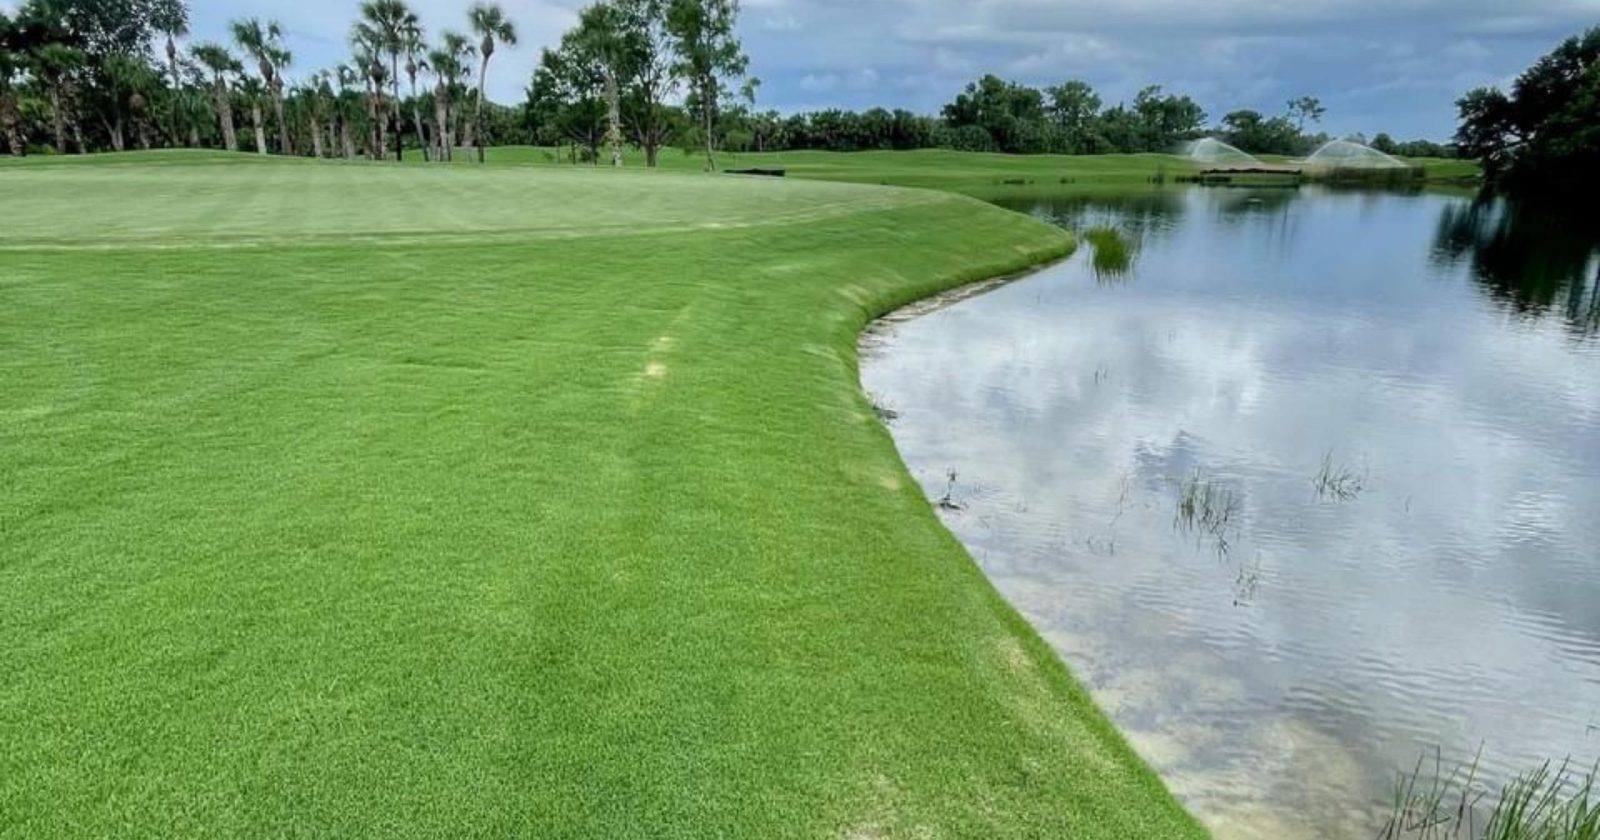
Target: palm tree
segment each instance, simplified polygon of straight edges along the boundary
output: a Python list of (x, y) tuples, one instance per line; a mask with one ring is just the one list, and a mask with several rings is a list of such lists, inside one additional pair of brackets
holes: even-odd
[(171, 121), (169, 128), (170, 141), (173, 146), (179, 145), (178, 132), (180, 97), (176, 95), (182, 88), (182, 79), (179, 66), (179, 54), (175, 39), (189, 34), (188, 10), (183, 0), (156, 0), (151, 8), (150, 21), (152, 28), (166, 36), (165, 48), (173, 86)]
[(350, 100), (355, 94), (347, 89), (360, 77), (359, 73), (347, 65), (341, 64), (333, 72), (333, 77), (338, 86), (335, 102), (335, 114), (338, 120), (339, 143), (345, 156), (352, 159), (356, 156), (356, 149), (350, 132), (351, 114), (360, 110)]
[(426, 51), (423, 29), (414, 19), (402, 30), (401, 46), (406, 58), (405, 68), (408, 77), (411, 94), (411, 110), (419, 147), (423, 151), (424, 159), (428, 159), (428, 145), (424, 131), (425, 124), (421, 115), (417, 87), (417, 80), (420, 72), (428, 68), (424, 55)]
[(469, 71), (468, 67), (475, 50), (464, 36), (458, 33), (447, 31), (441, 34), (441, 46), (428, 54), (428, 61), (437, 78), (434, 94), (435, 101), (436, 137), (438, 160), (452, 160), (456, 135), (455, 126), (457, 114), (454, 105), (454, 92), (463, 86), (463, 81)]
[(312, 74), (298, 91), (299, 98), (305, 105), (304, 110), (310, 122), (310, 134), (313, 158), (320, 159), (324, 157), (325, 150), (323, 130), (326, 108), (323, 93), (326, 84), (323, 70)]
[[(84, 66), (85, 57), (82, 51), (59, 43), (49, 43), (38, 48), (33, 55), (34, 71), (48, 90), (52, 112), (52, 126), (54, 143), (58, 154), (67, 154), (67, 130), (69, 122), (73, 124), (76, 133), (76, 113), (72, 107), (74, 74)], [(82, 151), (81, 140), (78, 147)]]
[(481, 130), (482, 111), (484, 102), (487, 67), (496, 47), (497, 40), (509, 46), (515, 46), (517, 42), (516, 29), (497, 3), (476, 3), (469, 11), (469, 23), (473, 32), (480, 37), (479, 51), (480, 63), (478, 87), (472, 124), (467, 129), (468, 145), (477, 149), (480, 162), (484, 158), (478, 135)]
[(262, 114), (262, 101), (267, 94), (260, 80), (241, 73), (239, 80), (236, 85), (239, 96), (250, 109), (257, 153), (261, 155), (267, 154), (266, 142)]
[(278, 22), (251, 18), (231, 22), (231, 30), (235, 41), (250, 55), (256, 59), (262, 84), (271, 95), (278, 128), (280, 154), (293, 154), (284, 116), (283, 87), (281, 68), (289, 63), (291, 56), (282, 46), (282, 28)]
[(420, 42), (420, 26), (417, 16), (400, 0), (368, 0), (361, 4), (362, 26), (375, 53), (388, 53), (390, 58), (389, 77), (392, 87), (391, 112), (396, 133), (397, 147), (396, 151), (397, 159), (401, 159), (403, 144), (399, 142), (400, 128), (399, 55), (406, 47), (407, 34), (415, 31)]
[(115, 150), (122, 151), (126, 149), (126, 138), (124, 114), (124, 103), (140, 132), (141, 145), (148, 147), (148, 136), (140, 123), (147, 105), (146, 91), (155, 84), (154, 73), (142, 59), (122, 53), (112, 53), (104, 59), (101, 69), (110, 99), (109, 122), (102, 113), (102, 119)]
[(368, 23), (360, 22), (353, 25), (350, 39), (355, 66), (362, 72), (366, 89), (369, 124), (369, 155), (373, 160), (381, 159), (385, 153), (387, 138), (387, 121), (382, 118), (384, 81), (387, 72), (381, 59), (382, 34)]
[(227, 80), (227, 75), (243, 72), (242, 64), (222, 45), (210, 42), (192, 45), (190, 50), (195, 59), (212, 73), (213, 96), (225, 147), (229, 151), (237, 151), (238, 147), (231, 105), (231, 96)]

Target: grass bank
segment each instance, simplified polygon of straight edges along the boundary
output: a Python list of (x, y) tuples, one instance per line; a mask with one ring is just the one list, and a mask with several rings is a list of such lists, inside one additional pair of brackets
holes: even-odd
[(870, 317), (923, 295), (1064, 254), (1073, 243), (1052, 227), (951, 194), (848, 185), (632, 172), (392, 167), (134, 155), (79, 163), (0, 166), (7, 222), (0, 230), (0, 592), (0, 835), (15, 837), (1077, 837), (1203, 838), (1044, 644), (1000, 598), (931, 511), (856, 384), (855, 336)]

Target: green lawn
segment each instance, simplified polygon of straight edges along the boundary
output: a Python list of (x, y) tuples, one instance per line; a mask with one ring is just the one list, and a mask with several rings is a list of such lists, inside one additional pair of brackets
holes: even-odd
[(877, 187), (639, 172), (391, 167), (168, 154), (0, 166), (0, 538), (0, 835), (7, 837), (898, 837), (1199, 838), (1204, 836), (938, 522), (856, 384), (855, 336), (871, 316), (922, 295), (1064, 254), (1072, 242), (1054, 228), (951, 194)]
[[(942, 150), (844, 152), (840, 153), (815, 151), (727, 154), (718, 156), (719, 165), (729, 168), (784, 168), (792, 178), (935, 188), (983, 197), (1037, 193), (1124, 191), (1195, 173), (1200, 168), (1189, 158), (1163, 154), (1130, 154), (1082, 156), (985, 154)], [(486, 162), (493, 164), (532, 165), (575, 168), (555, 150), (523, 146), (486, 149)], [(1421, 157), (1410, 162), (1423, 167), (1429, 180), (1459, 180), (1475, 178), (1479, 171), (1475, 162)], [(703, 157), (674, 148), (661, 151), (660, 167), (674, 171), (699, 172), (703, 166)], [(628, 167), (643, 167), (642, 153), (629, 148), (624, 159)], [(1273, 162), (1288, 162), (1288, 158), (1267, 156)], [(460, 161), (475, 160), (464, 150)]]

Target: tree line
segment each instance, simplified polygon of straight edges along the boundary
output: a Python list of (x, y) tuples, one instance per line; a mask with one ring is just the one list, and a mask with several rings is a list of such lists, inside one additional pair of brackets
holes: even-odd
[[(59, 152), (182, 146), (330, 157), (384, 157), (414, 150), (431, 159), (450, 160), (459, 149), (519, 142), (566, 147), (574, 159), (621, 164), (624, 146), (637, 147), (654, 166), (663, 147), (680, 147), (702, 155), (710, 168), (718, 149), (766, 151), (948, 148), (971, 151), (1077, 154), (1163, 152), (1202, 136), (1213, 136), (1255, 154), (1305, 154), (1329, 138), (1317, 130), (1326, 110), (1316, 97), (1298, 97), (1277, 115), (1236, 109), (1210, 125), (1206, 111), (1191, 97), (1150, 85), (1127, 102), (1109, 104), (1084, 80), (1036, 88), (990, 75), (973, 81), (932, 117), (900, 109), (828, 110), (786, 115), (756, 108), (760, 81), (747, 75), (749, 60), (736, 33), (739, 0), (601, 0), (580, 11), (577, 24), (543, 54), (517, 107), (495, 104), (484, 95), (492, 56), (517, 42), (517, 29), (498, 5), (482, 2), (469, 8), (461, 29), (429, 36), (404, 0), (365, 0), (350, 30), (348, 60), (299, 74), (280, 23), (252, 17), (232, 22), (228, 40), (185, 42), (189, 17), (185, 0), (27, 0), (13, 17), (0, 14), (0, 144), (13, 154), (48, 148)], [(1493, 127), (1462, 138), (1475, 155), (1492, 145), (1496, 165), (1517, 155), (1515, 108), (1474, 91), (1472, 107)], [(1398, 143), (1381, 133), (1370, 142), (1382, 151), (1410, 156), (1449, 156), (1455, 147), (1421, 141)]]
[[(623, 141), (643, 149), (651, 166), (665, 144), (701, 149), (709, 158), (715, 148), (743, 151), (823, 150), (840, 152), (934, 148), (1019, 154), (1082, 154), (1170, 152), (1187, 141), (1211, 135), (1253, 154), (1304, 155), (1332, 138), (1322, 132), (1306, 132), (1326, 115), (1320, 100), (1306, 95), (1288, 102), (1282, 115), (1267, 116), (1252, 110), (1232, 111), (1210, 126), (1206, 111), (1190, 97), (1151, 86), (1139, 91), (1131, 103), (1106, 104), (1091, 85), (1078, 79), (1039, 89), (988, 74), (968, 85), (934, 117), (899, 109), (824, 110), (786, 115), (755, 107), (759, 80), (742, 77), (747, 62), (731, 29), (738, 7), (730, 2), (715, 19), (717, 36), (707, 68), (716, 87), (691, 86), (684, 108), (665, 104), (680, 80), (691, 78), (690, 67), (674, 61), (659, 22), (672, 19), (646, 12), (663, 0), (603, 0), (583, 11), (577, 26), (564, 35), (559, 46), (545, 51), (529, 87), (523, 115), (525, 127), (536, 144), (566, 147), (572, 159), (600, 163), (607, 148), (612, 162), (620, 162)], [(1389, 153), (1421, 157), (1454, 156), (1452, 146), (1421, 140), (1400, 143), (1381, 133), (1371, 142)]]
[(490, 61), (500, 44), (516, 44), (516, 29), (497, 4), (481, 2), (467, 10), (464, 32), (443, 31), (435, 42), (428, 41), (415, 13), (401, 0), (367, 0), (349, 31), (349, 60), (291, 78), (294, 59), (279, 22), (252, 17), (231, 22), (228, 42), (195, 41), (180, 49), (178, 42), (190, 33), (186, 0), (28, 0), (13, 17), (0, 14), (0, 138), (11, 155), (47, 148), (60, 153), (159, 147), (205, 147), (295, 155), (384, 157), (392, 147), (397, 156), (408, 146), (435, 158), (448, 158), (458, 146), (479, 147), (515, 131), (516, 113), (488, 102), (484, 94)]

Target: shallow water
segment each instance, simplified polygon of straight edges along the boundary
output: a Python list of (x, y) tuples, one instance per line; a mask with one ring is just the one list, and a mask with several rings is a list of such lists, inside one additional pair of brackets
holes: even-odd
[(1452, 196), (1194, 189), (1103, 200), (1064, 199), (1017, 206), (1075, 229), (1114, 226), (1133, 244), (1131, 262), (1095, 261), (1090, 249), (1021, 281), (886, 327), (868, 339), (862, 383), (879, 404), (899, 414), (890, 425), (904, 458), (932, 498), (949, 493), (964, 509), (942, 514), (1002, 592), (1051, 642), (1169, 785), (1222, 838), (1372, 837), (1400, 772), (1437, 747), (1447, 765), (1478, 753), (1487, 785), (1568, 755), (1585, 766), (1600, 759), (1600, 250), (1578, 222)]

